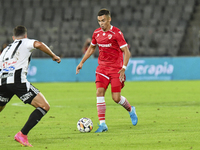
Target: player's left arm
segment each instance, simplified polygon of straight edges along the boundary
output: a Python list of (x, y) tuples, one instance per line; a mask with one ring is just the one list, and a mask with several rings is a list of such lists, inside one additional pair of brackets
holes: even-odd
[[(120, 49), (124, 52), (124, 57), (123, 66), (127, 66), (130, 58), (131, 54), (128, 48), (128, 46), (126, 46)], [(125, 68), (124, 67), (124, 69), (125, 69)]]
[(125, 46), (120, 49), (124, 52), (124, 58), (123, 65), (122, 69), (118, 72), (120, 75), (120, 77), (119, 78), (121, 82), (125, 80), (125, 71), (129, 61), (129, 59), (131, 55), (130, 50), (129, 52), (128, 46)]

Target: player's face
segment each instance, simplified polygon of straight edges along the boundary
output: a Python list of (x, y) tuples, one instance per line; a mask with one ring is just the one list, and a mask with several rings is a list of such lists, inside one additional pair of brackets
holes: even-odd
[(104, 15), (100, 16), (97, 17), (98, 21), (99, 24), (103, 31), (108, 31), (110, 29), (111, 25), (110, 26), (111, 17)]

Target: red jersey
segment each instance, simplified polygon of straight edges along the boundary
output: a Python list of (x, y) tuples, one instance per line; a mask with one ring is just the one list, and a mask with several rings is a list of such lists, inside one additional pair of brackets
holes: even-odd
[(120, 48), (127, 46), (127, 44), (124, 38), (123, 34), (117, 27), (111, 26), (111, 29), (105, 32), (100, 28), (96, 29), (93, 34), (91, 43), (93, 46), (98, 45), (99, 49), (98, 65), (102, 65), (117, 68), (122, 68), (123, 64), (123, 52)]

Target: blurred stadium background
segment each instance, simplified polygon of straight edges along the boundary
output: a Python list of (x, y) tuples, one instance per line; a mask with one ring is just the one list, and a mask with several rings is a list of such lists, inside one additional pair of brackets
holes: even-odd
[[(199, 55), (199, 43), (200, 11), (200, 0), (0, 0), (0, 45), (8, 41), (11, 42), (12, 29), (18, 25), (25, 25), (28, 30), (28, 37), (42, 41), (51, 47), (55, 53), (63, 57), (71, 57), (78, 58), (83, 56), (81, 50), (86, 38), (91, 37), (94, 30), (98, 27), (97, 18), (96, 19), (97, 13), (101, 8), (108, 8), (111, 12), (112, 20), (111, 24), (121, 29), (130, 47), (132, 57), (153, 56), (195, 56)], [(33, 52), (33, 57), (38, 57), (42, 58), (48, 56), (39, 51)], [(95, 55), (97, 58), (98, 52), (96, 51)]]

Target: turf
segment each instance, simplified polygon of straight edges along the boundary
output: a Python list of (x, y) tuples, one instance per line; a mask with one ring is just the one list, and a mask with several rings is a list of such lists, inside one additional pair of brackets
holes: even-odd
[[(122, 95), (126, 97), (131, 104), (135, 106), (139, 120), (136, 126), (132, 125), (128, 114), (124, 108), (112, 101), (111, 97), (110, 86), (105, 96), (107, 108), (106, 113), (106, 122), (108, 126), (108, 132), (95, 134), (94, 132), (97, 128), (98, 120), (96, 106), (96, 91), (94, 82), (58, 83), (33, 83), (45, 96), (51, 106), (50, 110), (46, 115), (29, 133), (29, 141), (34, 147), (31, 149), (38, 150), (44, 149), (55, 150), (75, 150), (79, 149), (86, 150), (91, 149), (106, 150), (130, 150), (134, 149), (139, 150), (179, 150), (200, 149), (200, 111), (199, 107), (200, 103), (200, 97), (199, 93), (200, 81), (155, 81), (153, 82), (126, 82), (126, 85), (122, 91)], [(13, 97), (4, 110), (0, 114), (0, 150), (17, 150), (24, 149), (19, 143), (14, 141), (14, 136), (22, 127), (26, 121), (29, 115), (35, 109), (28, 105), (24, 105), (17, 97)], [(89, 133), (80, 133), (77, 129), (76, 125), (78, 120), (83, 117), (88, 117), (92, 119), (95, 128)]]

